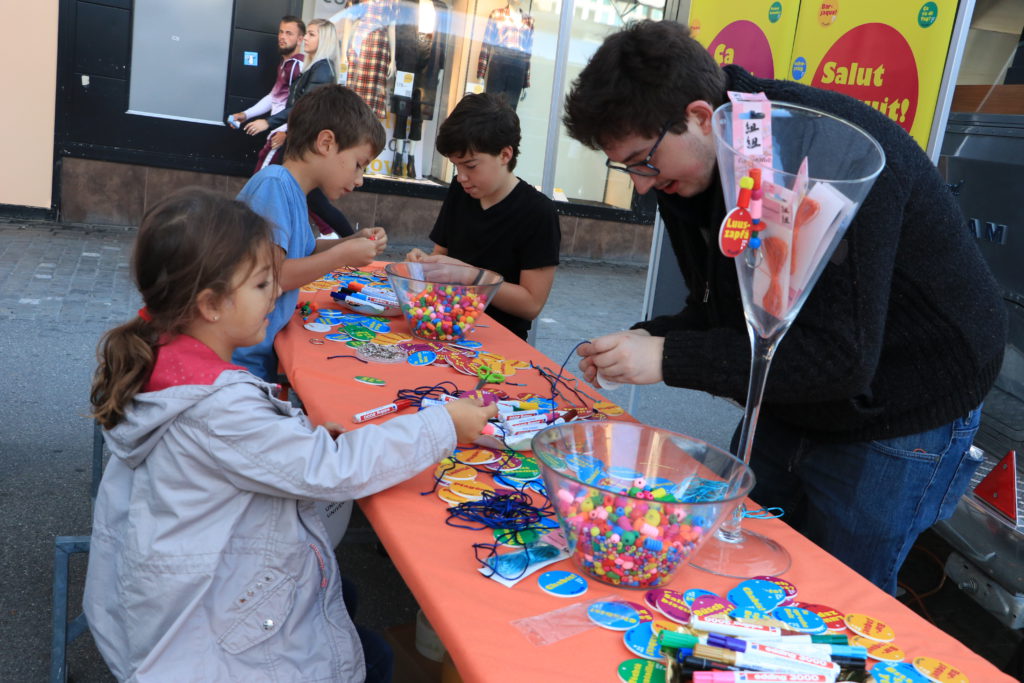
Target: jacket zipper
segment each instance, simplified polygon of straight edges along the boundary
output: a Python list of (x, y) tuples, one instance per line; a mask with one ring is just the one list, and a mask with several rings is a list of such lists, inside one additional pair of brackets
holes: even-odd
[(320, 550), (317, 545), (311, 543), (309, 545), (315, 554), (319, 565), (322, 579), (320, 588), (327, 588), (328, 582), (324, 560)]

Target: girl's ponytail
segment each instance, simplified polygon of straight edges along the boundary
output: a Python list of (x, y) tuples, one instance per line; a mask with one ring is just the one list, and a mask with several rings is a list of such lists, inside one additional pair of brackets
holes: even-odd
[(139, 316), (128, 322), (107, 332), (101, 340), (97, 351), (98, 366), (93, 379), (91, 397), (94, 418), (105, 428), (112, 428), (123, 419), (126, 406), (136, 394), (140, 392), (151, 374), (156, 357), (155, 348), (158, 341), (158, 334), (152, 321), (144, 318), (148, 313), (144, 307)]

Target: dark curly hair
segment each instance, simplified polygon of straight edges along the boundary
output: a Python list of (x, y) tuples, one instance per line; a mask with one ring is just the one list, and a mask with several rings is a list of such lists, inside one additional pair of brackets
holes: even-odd
[(671, 132), (679, 133), (685, 130), (684, 112), (692, 101), (704, 100), (716, 107), (725, 101), (726, 75), (702, 45), (692, 38), (686, 26), (675, 22), (647, 20), (635, 23), (607, 37), (575, 81), (566, 99), (563, 121), (570, 136), (593, 150), (632, 134), (655, 138), (667, 123), (674, 123)]

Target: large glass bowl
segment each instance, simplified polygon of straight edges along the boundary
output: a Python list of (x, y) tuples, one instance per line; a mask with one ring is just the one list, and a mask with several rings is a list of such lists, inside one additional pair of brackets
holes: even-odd
[(388, 264), (385, 269), (412, 334), (420, 339), (444, 342), (461, 342), (473, 328), (503, 280), (501, 274), (471, 266), (436, 263), (422, 263), (404, 262)]
[(584, 573), (599, 581), (621, 587), (641, 589), (664, 586), (749, 493), (755, 481), (752, 471), (734, 456), (704, 442), (669, 431), (635, 423), (614, 421), (581, 421), (552, 426), (538, 433), (532, 441), (533, 452), (541, 462), (544, 482), (568, 542), (571, 557)]

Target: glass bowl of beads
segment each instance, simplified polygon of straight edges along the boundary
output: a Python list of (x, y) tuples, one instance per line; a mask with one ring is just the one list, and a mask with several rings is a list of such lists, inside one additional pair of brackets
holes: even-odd
[(751, 469), (735, 456), (694, 438), (637, 423), (614, 421), (576, 421), (546, 428), (533, 438), (532, 450), (542, 464), (543, 479), (575, 563), (585, 574), (599, 581), (621, 587), (643, 589), (664, 586), (748, 495), (755, 481)]
[(403, 262), (388, 264), (385, 269), (412, 334), (423, 340), (449, 342), (463, 341), (480, 317), (503, 280), (502, 276), (494, 272), (466, 265)]

